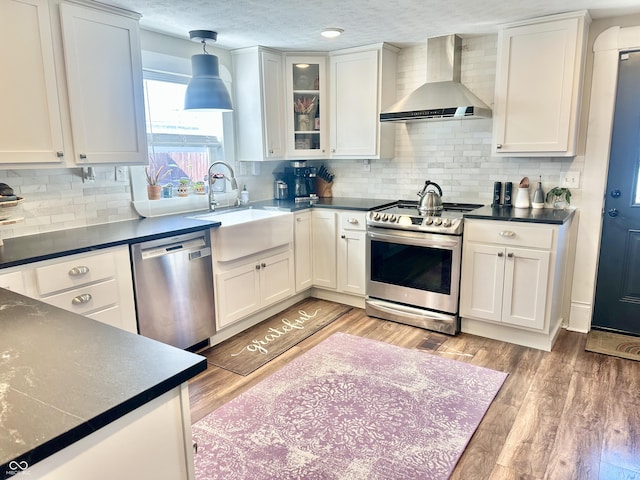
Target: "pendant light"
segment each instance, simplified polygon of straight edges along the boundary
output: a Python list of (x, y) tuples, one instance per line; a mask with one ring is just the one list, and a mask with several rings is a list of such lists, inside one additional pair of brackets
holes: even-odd
[(209, 54), (206, 50), (207, 41), (214, 42), (217, 40), (217, 32), (205, 30), (194, 30), (189, 32), (190, 39), (202, 43), (204, 54), (199, 54), (191, 56), (192, 72), (192, 77), (186, 89), (184, 110), (206, 109), (224, 111), (231, 111), (232, 107), (230, 95), (219, 75), (219, 61), (217, 56)]

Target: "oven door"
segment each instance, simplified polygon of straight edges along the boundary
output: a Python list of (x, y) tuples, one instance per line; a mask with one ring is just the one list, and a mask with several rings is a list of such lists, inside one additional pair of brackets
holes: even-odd
[(460, 275), (462, 237), (445, 235), (370, 227), (367, 236), (367, 296), (411, 306), (442, 312), (457, 316)]

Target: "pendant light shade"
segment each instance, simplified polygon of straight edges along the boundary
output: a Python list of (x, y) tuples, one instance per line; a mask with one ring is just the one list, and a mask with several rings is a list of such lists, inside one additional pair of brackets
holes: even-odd
[(203, 45), (204, 54), (199, 54), (191, 56), (192, 72), (192, 77), (186, 89), (184, 106), (185, 110), (206, 109), (224, 111), (232, 111), (231, 97), (219, 75), (219, 61), (217, 56), (206, 53), (206, 41), (211, 40), (215, 41), (217, 34), (216, 32), (198, 30), (190, 32), (190, 38), (200, 40)]

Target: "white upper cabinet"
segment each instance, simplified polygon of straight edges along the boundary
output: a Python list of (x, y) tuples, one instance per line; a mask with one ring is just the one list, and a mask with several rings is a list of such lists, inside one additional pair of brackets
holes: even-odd
[(47, 2), (39, 0), (0, 0), (0, 55), (3, 60), (3, 69), (0, 92), (0, 102), (3, 114), (0, 118), (0, 164), (17, 164), (44, 163), (62, 164), (65, 151), (62, 129), (62, 122), (59, 107), (58, 86), (56, 76), (49, 6)]
[(4, 66), (0, 94), (3, 115), (0, 121), (0, 161), (4, 166), (13, 168), (51, 165), (65, 167), (106, 164), (143, 164), (147, 162), (141, 58), (137, 14), (91, 2), (62, 3), (57, 0), (0, 0), (0, 49)]
[(494, 110), (493, 153), (499, 156), (574, 156), (577, 136), (587, 35), (590, 18), (587, 11), (555, 15), (508, 25), (499, 32), (497, 67)]
[(138, 23), (137, 19), (75, 4), (63, 3), (60, 7), (75, 158), (75, 162), (81, 164), (147, 164), (147, 145), (145, 128), (141, 54)]
[(285, 158), (285, 149), (284, 82), (283, 78), (284, 70), (282, 53), (259, 47), (233, 51), (234, 116), (236, 124), (236, 152), (238, 161), (255, 161), (278, 160)]
[(285, 60), (285, 79), (286, 85), (285, 96), (286, 138), (287, 158), (300, 158), (304, 159), (327, 158), (326, 138), (328, 129), (325, 119), (327, 110), (326, 93), (326, 59), (325, 55), (293, 56), (286, 55)]
[(393, 157), (395, 145), (395, 124), (379, 122), (380, 111), (395, 101), (396, 90), (395, 86), (396, 78), (397, 48), (382, 44), (374, 46), (332, 52), (330, 58), (329, 74), (330, 132), (330, 158), (366, 158), (373, 159)]

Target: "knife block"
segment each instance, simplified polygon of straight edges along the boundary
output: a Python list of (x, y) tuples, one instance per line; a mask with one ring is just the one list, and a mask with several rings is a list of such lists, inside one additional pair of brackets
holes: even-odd
[(332, 184), (319, 177), (316, 177), (316, 188), (318, 197), (323, 198), (332, 198)]

